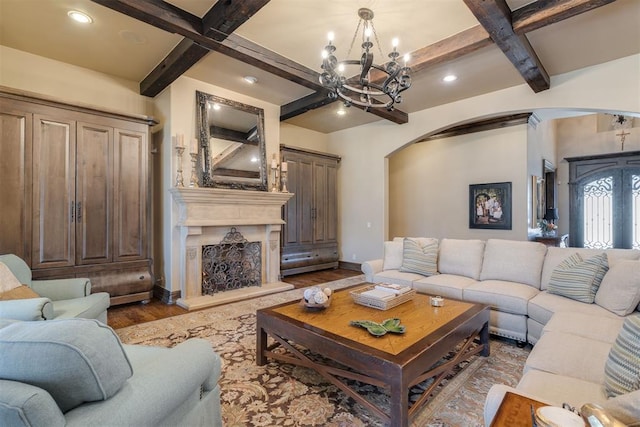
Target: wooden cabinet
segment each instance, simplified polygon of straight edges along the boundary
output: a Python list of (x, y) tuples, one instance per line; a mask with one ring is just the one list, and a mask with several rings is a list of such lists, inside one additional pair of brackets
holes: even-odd
[(285, 276), (305, 272), (337, 267), (339, 258), (337, 232), (338, 211), (337, 206), (337, 171), (340, 160), (337, 156), (285, 146), (281, 146), (281, 160), (288, 163), (287, 187), (294, 195), (283, 208), (283, 218), (285, 223), (282, 235), (281, 250), (281, 275)]
[(0, 181), (12, 183), (0, 189), (0, 253), (15, 253), (29, 264), (36, 278), (90, 277), (94, 292), (109, 292), (113, 304), (151, 299), (153, 282), (149, 247), (150, 229), (149, 167), (148, 144), (150, 119), (130, 117), (41, 100), (25, 99), (18, 94), (0, 92), (0, 115), (2, 122), (0, 150)]

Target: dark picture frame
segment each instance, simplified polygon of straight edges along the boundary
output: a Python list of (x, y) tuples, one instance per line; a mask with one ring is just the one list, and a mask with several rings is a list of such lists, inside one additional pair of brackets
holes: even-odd
[(502, 182), (500, 183), (474, 184), (469, 185), (469, 228), (482, 229), (489, 229), (512, 230), (512, 218), (511, 211), (512, 205), (511, 182)]

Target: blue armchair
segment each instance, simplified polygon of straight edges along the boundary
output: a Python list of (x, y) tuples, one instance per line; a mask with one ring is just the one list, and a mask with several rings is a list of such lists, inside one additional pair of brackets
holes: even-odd
[(29, 287), (41, 297), (35, 298), (0, 301), (0, 318), (20, 320), (46, 320), (70, 318), (81, 318), (96, 319), (107, 324), (107, 309), (110, 304), (110, 295), (104, 292), (91, 294), (91, 284), (88, 278), (76, 278), (45, 280), (32, 280), (31, 270), (25, 262), (17, 256), (12, 254), (0, 255), (0, 261), (6, 265), (21, 283)]

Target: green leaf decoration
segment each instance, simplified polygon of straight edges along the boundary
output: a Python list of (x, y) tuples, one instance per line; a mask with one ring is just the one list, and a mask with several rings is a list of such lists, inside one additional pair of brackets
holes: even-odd
[(377, 337), (385, 335), (388, 332), (394, 333), (401, 334), (405, 332), (405, 326), (400, 324), (400, 319), (397, 318), (385, 319), (381, 324), (379, 323), (368, 320), (359, 320), (351, 321), (350, 324), (352, 326), (356, 326), (361, 327), (367, 329), (369, 333)]

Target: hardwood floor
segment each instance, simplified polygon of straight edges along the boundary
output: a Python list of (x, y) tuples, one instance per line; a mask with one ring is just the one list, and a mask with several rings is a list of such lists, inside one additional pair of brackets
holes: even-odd
[[(188, 311), (176, 305), (168, 305), (163, 303), (159, 300), (153, 299), (148, 304), (134, 303), (120, 305), (112, 307), (108, 309), (108, 323), (112, 328), (117, 329), (137, 324), (173, 316), (187, 313)], [(283, 282), (293, 284), (295, 288), (301, 288), (321, 284), (327, 282), (355, 276), (363, 274), (359, 271), (338, 268), (289, 276), (282, 279)]]

